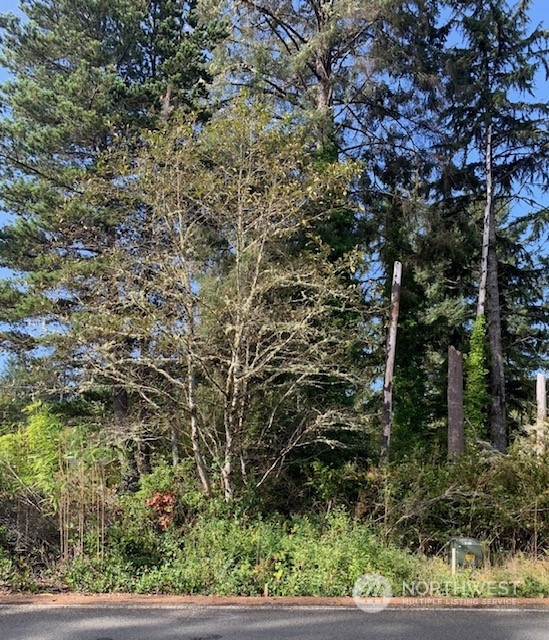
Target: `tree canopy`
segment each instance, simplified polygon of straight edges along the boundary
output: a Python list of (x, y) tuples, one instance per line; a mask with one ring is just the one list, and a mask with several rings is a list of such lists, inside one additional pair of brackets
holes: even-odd
[(221, 490), (227, 501), (299, 475), (295, 468), (315, 457), (339, 468), (353, 460), (365, 465), (377, 462), (385, 339), (393, 261), (402, 261), (404, 271), (395, 369), (393, 457), (445, 455), (447, 356), (450, 345), (466, 353), (466, 420), (501, 453), (532, 414), (532, 399), (526, 390), (535, 371), (546, 364), (547, 293), (545, 205), (549, 146), (548, 108), (537, 94), (536, 82), (547, 69), (547, 32), (529, 23), (529, 2), (328, 0), (214, 2), (26, 0), (20, 6), (25, 17), (1, 16), (1, 63), (12, 75), (1, 85), (0, 202), (8, 217), (0, 232), (0, 265), (8, 271), (0, 286), (1, 345), (10, 356), (9, 379), (22, 370), (25, 382), (13, 408), (7, 392), (4, 413), (13, 423), (27, 400), (54, 403), (70, 422), (93, 423), (120, 457), (121, 476), (145, 477), (158, 460), (193, 464), (205, 494)]

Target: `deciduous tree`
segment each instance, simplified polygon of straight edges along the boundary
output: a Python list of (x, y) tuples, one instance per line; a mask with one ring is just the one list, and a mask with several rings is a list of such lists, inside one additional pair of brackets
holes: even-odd
[[(115, 198), (125, 210), (127, 231), (108, 252), (109, 276), (101, 269), (90, 284), (97, 304), (86, 303), (77, 317), (83, 362), (88, 369), (117, 381), (158, 409), (167, 399), (175, 408), (175, 419), (182, 421), (186, 441), (190, 443), (203, 488), (208, 491), (214, 469), (218, 469), (225, 498), (230, 501), (240, 485), (261, 486), (271, 475), (279, 473), (292, 450), (317, 442), (336, 447), (341, 430), (358, 429), (363, 423), (356, 400), (369, 370), (357, 368), (353, 352), (369, 342), (368, 325), (360, 288), (341, 274), (354, 272), (352, 255), (334, 263), (315, 232), (315, 224), (347, 201), (346, 191), (356, 169), (352, 164), (316, 165), (310, 138), (301, 130), (273, 125), (271, 112), (236, 106), (197, 130), (196, 125), (171, 123), (166, 129), (149, 137), (147, 148), (136, 156), (122, 156), (125, 177), (113, 186), (109, 179), (92, 185), (87, 195), (96, 206), (111, 206)], [(299, 253), (290, 249), (305, 233), (309, 240)], [(121, 356), (118, 344), (128, 340), (135, 348)], [(142, 376), (146, 370), (155, 377)]]

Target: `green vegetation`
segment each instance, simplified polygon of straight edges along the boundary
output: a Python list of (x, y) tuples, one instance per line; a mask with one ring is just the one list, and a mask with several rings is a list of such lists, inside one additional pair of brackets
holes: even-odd
[[(0, 229), (0, 348), (8, 357), (0, 377), (0, 582), (16, 590), (56, 583), (75, 589), (258, 594), (267, 584), (271, 594), (342, 595), (363, 572), (381, 572), (394, 583), (448, 575), (442, 560), (449, 537), (465, 535), (482, 539), (488, 562), (471, 580), (519, 571), (521, 594), (545, 594), (549, 540), (549, 441), (546, 424), (534, 423), (533, 375), (547, 367), (547, 204), (542, 186), (549, 183), (549, 107), (536, 96), (536, 80), (547, 67), (547, 32), (529, 24), (529, 0), (511, 5), (502, 0), (296, 0), (242, 1), (236, 10), (208, 0), (23, 0), (20, 16), (0, 15), (0, 63), (11, 75), (0, 87), (0, 207), (7, 213)], [(381, 464), (379, 443), (386, 332), (394, 260), (403, 263), (394, 375), (391, 450)], [(448, 347), (465, 353), (465, 454), (447, 461)], [(456, 434), (460, 436), (460, 381), (452, 387)]]
[(179, 593), (261, 595), (267, 582), (271, 595), (347, 595), (355, 580), (366, 571), (378, 571), (396, 582), (414, 577), (418, 561), (404, 552), (381, 543), (367, 526), (356, 523), (343, 512), (335, 511), (326, 517), (296, 516), (289, 518), (251, 519), (244, 516), (219, 517), (211, 514), (198, 516), (192, 527), (179, 530), (175, 527), (147, 551), (146, 560), (142, 555), (141, 538), (131, 538), (129, 534), (119, 541), (113, 555), (108, 555), (102, 563), (93, 558), (89, 560), (77, 560), (70, 564), (62, 578), (72, 588), (91, 591), (128, 590), (143, 593)]
[(477, 316), (472, 330), (469, 351), (466, 357), (465, 366), (465, 375), (466, 379), (464, 395), (464, 412), (468, 421), (469, 431), (478, 438), (483, 438), (487, 437), (486, 428), (489, 401), (490, 399), (487, 386), (487, 373), (488, 375), (486, 348), (486, 321), (484, 316)]
[[(544, 541), (549, 535), (549, 454), (539, 457), (529, 436), (517, 439), (507, 456), (486, 459), (474, 451), (455, 463), (405, 461), (381, 468), (350, 463), (338, 469), (317, 462), (303, 465), (294, 481), (300, 497), (286, 494), (282, 483), (230, 503), (223, 501), (221, 477), (210, 499), (201, 490), (190, 461), (173, 466), (158, 462), (153, 472), (142, 477), (139, 490), (131, 494), (111, 491), (121, 477), (121, 463), (101, 457), (108, 451), (88, 446), (86, 455), (76, 453), (78, 444), (64, 437), (57, 420), (46, 407), (32, 407), (27, 426), (18, 433), (0, 437), (2, 527), (1, 531), (0, 584), (16, 589), (41, 588), (54, 584), (85, 591), (130, 591), (140, 593), (183, 593), (260, 595), (268, 583), (271, 595), (347, 595), (360, 574), (372, 572), (386, 576), (397, 591), (404, 581), (447, 581), (449, 569), (444, 561), (447, 541), (454, 536), (473, 536), (483, 540), (487, 551), (486, 566), (462, 577), (470, 584), (515, 579), (519, 595), (549, 595), (549, 582), (543, 571)], [(13, 441), (38, 443), (47, 438), (43, 461), (35, 448), (28, 458), (20, 454)], [(519, 551), (539, 560), (537, 564), (513, 560)], [(62, 563), (51, 565), (52, 550), (62, 548)], [(59, 518), (59, 530), (45, 525), (52, 514)], [(17, 549), (17, 562), (8, 551)], [(47, 467), (49, 481), (41, 474)]]

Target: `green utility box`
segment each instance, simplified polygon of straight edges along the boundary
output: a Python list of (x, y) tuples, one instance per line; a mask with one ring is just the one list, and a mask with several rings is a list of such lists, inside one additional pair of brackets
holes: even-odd
[(450, 565), (452, 562), (452, 550), (456, 549), (456, 565), (460, 567), (477, 567), (481, 566), (483, 559), (483, 552), (481, 542), (472, 538), (455, 538), (450, 540), (448, 550), (448, 558)]

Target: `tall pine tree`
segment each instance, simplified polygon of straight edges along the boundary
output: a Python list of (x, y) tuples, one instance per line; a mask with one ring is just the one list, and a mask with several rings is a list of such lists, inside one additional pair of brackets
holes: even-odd
[[(83, 200), (86, 184), (99, 170), (116, 184), (116, 170), (105, 170), (104, 161), (113, 145), (137, 149), (141, 133), (164, 123), (176, 109), (197, 111), (205, 116), (210, 106), (204, 103), (211, 79), (206, 68), (209, 49), (225, 30), (217, 24), (199, 25), (193, 0), (187, 3), (170, 0), (24, 0), (21, 5), (24, 18), (8, 15), (1, 17), (1, 60), (12, 76), (1, 88), (3, 118), (0, 124), (0, 199), (2, 208), (12, 215), (0, 232), (0, 264), (14, 275), (1, 284), (2, 347), (27, 363), (30, 369), (57, 370), (58, 398), (78, 388), (83, 378), (79, 340), (72, 340), (74, 315), (92, 305), (95, 286), (109, 272), (108, 251), (128, 230), (115, 198), (105, 207)], [(129, 390), (108, 376), (102, 376), (100, 398), (107, 405), (116, 440), (125, 444), (132, 475), (149, 470), (149, 437), (143, 424), (152, 421), (139, 397), (132, 403)], [(121, 353), (129, 354), (136, 345), (121, 338), (118, 347)], [(115, 298), (120, 293), (114, 285), (107, 294)]]
[(547, 68), (547, 33), (540, 28), (530, 29), (528, 13), (531, 2), (521, 2), (511, 8), (506, 2), (470, 0), (450, 5), (454, 11), (453, 22), (459, 43), (449, 49), (446, 60), (449, 76), (446, 93), (447, 107), (444, 114), (448, 137), (446, 149), (451, 151), (454, 163), (466, 179), (453, 190), (483, 205), (484, 210), (481, 263), (478, 294), (477, 316), (486, 316), (490, 358), (490, 427), (492, 443), (497, 450), (504, 451), (508, 442), (504, 348), (502, 337), (502, 306), (498, 258), (498, 208), (512, 207), (521, 188), (539, 178), (546, 180), (549, 165), (547, 117), (549, 109), (534, 99), (534, 83), (538, 72)]
[[(140, 129), (153, 127), (175, 108), (200, 109), (199, 100), (205, 97), (210, 79), (206, 69), (206, 53), (222, 31), (199, 25), (194, 16), (194, 5), (167, 0), (142, 1), (126, 0), (103, 1), (47, 0), (25, 0), (20, 6), (26, 17), (2, 16), (2, 64), (12, 75), (1, 87), (3, 118), (0, 124), (0, 201), (12, 218), (0, 231), (0, 264), (14, 272), (11, 281), (2, 283), (2, 320), (10, 326), (2, 335), (5, 350), (35, 353), (38, 345), (52, 347), (56, 333), (69, 331), (73, 298), (56, 285), (71, 265), (73, 282), (85, 281), (88, 259), (100, 255), (103, 247), (110, 245), (119, 233), (116, 207), (100, 210), (82, 206), (78, 184), (95, 173), (97, 162), (113, 142), (125, 139), (133, 145)], [(57, 353), (59, 367), (70, 366), (72, 355)], [(79, 243), (68, 242), (75, 226), (82, 231)]]

